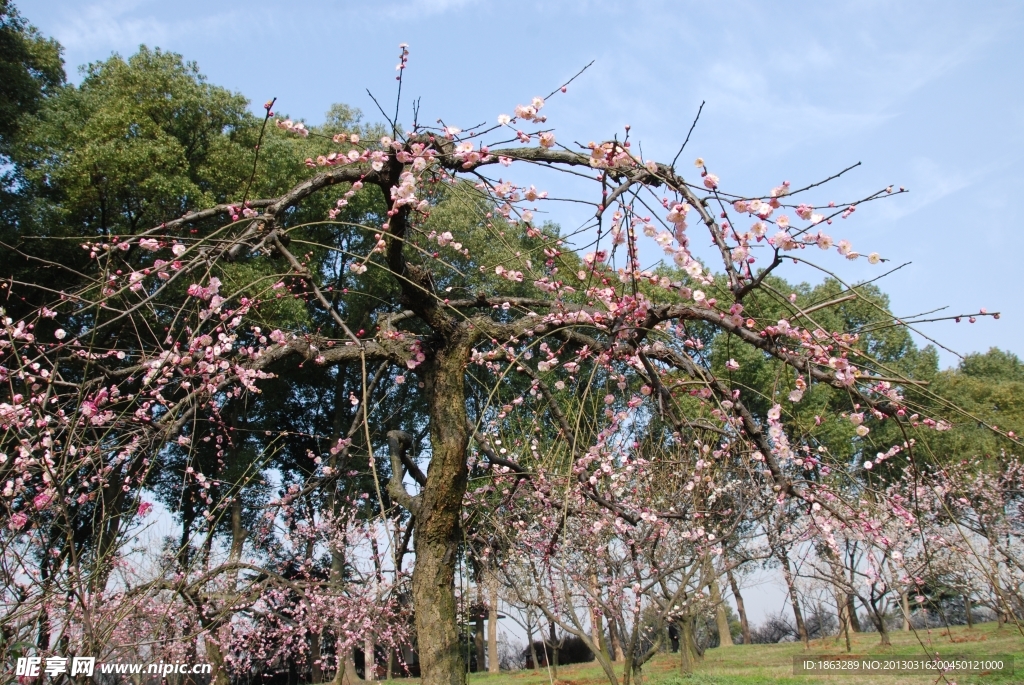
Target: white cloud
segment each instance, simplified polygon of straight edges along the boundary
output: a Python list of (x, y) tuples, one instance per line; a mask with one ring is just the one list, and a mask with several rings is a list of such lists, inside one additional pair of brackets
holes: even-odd
[(475, 4), (477, 0), (411, 0), (407, 2), (396, 3), (387, 8), (387, 14), (393, 18), (407, 19), (420, 18), (443, 14), (450, 11), (462, 9), (469, 5)]
[(102, 0), (85, 6), (57, 21), (53, 29), (54, 37), (73, 54), (86, 53), (92, 60), (112, 51), (134, 51), (138, 45), (163, 46), (182, 39), (201, 40), (232, 31), (249, 31), (256, 27), (256, 13), (227, 10), (198, 16), (187, 13), (166, 13), (167, 5), (145, 0)]

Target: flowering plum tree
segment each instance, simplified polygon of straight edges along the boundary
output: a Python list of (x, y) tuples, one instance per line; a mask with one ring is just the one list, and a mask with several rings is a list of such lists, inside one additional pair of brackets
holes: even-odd
[[(842, 529), (875, 536), (870, 507), (892, 512), (888, 490), (869, 504), (838, 480), (814, 436), (786, 424), (818, 386), (847, 397), (853, 445), (880, 426), (943, 427), (906, 409), (905, 384), (841, 318), (822, 323), (829, 311), (863, 295), (854, 285), (825, 300), (778, 293), (776, 273), (787, 260), (808, 263), (808, 251), (876, 264), (883, 260), (829, 234), (831, 224), (866, 204), (904, 193), (891, 187), (839, 204), (815, 199), (822, 183), (734, 193), (701, 158), (688, 174), (673, 161), (648, 159), (638, 152), (629, 128), (583, 146), (560, 139), (544, 113), (547, 100), (567, 92), (567, 84), (472, 129), (392, 120), (385, 131), (319, 131), (265, 111), (269, 135), (293, 135), (318, 146), (306, 177), (278, 194), (251, 198), (248, 184), (230, 201), (193, 209), (149, 229), (90, 236), (81, 246), (90, 263), (69, 287), (2, 330), (1, 471), (6, 624), (45, 651), (60, 640), (82, 653), (99, 650), (141, 596), (198, 610), (190, 638), (223, 664), (276, 664), (285, 652), (302, 655), (316, 679), (332, 669), (344, 681), (347, 655), (369, 632), (390, 649), (402, 640), (403, 561), (412, 551), (411, 598), (421, 675), (427, 685), (464, 682), (454, 585), (460, 549), (467, 537), (493, 540), (493, 554), (531, 582), (521, 598), (601, 652), (601, 637), (586, 627), (606, 615), (627, 654), (624, 681), (651, 653), (641, 638), (641, 610), (654, 605), (658, 627), (717, 601), (716, 556), (744, 517), (784, 501), (804, 514), (807, 539)], [(158, 490), (183, 523), (182, 541), (170, 541), (164, 564), (147, 580), (116, 573), (133, 563), (127, 543), (152, 506), (144, 498)], [(542, 206), (566, 198), (587, 209), (589, 245), (576, 251), (555, 227), (536, 221)], [(787, 394), (735, 382), (747, 359), (785, 368)], [(590, 182), (590, 194), (557, 199), (544, 190), (544, 175), (559, 172)], [(709, 269), (692, 250), (694, 231), (708, 239), (719, 264)], [(47, 284), (3, 283), (7, 298), (33, 287), (45, 293)], [(669, 266), (644, 266), (655, 250), (666, 256)], [(293, 218), (311, 206), (323, 211), (298, 223)], [(401, 47), (399, 86), (410, 53)], [(506, 179), (536, 172), (535, 181)]]

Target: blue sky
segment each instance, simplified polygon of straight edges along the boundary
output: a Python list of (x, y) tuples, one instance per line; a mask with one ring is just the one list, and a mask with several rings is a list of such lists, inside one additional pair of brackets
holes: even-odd
[[(907, 186), (912, 193), (864, 208), (830, 233), (852, 240), (855, 249), (912, 264), (880, 282), (902, 316), (949, 305), (948, 312), (1001, 311), (1002, 320), (935, 324), (925, 330), (955, 351), (968, 352), (999, 346), (1024, 356), (1024, 302), (1016, 295), (1022, 268), (1012, 246), (1013, 209), (1024, 186), (1024, 68), (1019, 39), (1024, 23), (1024, 5), (1013, 2), (880, 2), (776, 3), (734, 2), (475, 2), (471, 0), (426, 0), (419, 2), (317, 3), (121, 0), (38, 0), (19, 4), (24, 16), (65, 45), (68, 70), (117, 52), (128, 56), (142, 43), (178, 52), (197, 63), (212, 82), (244, 93), (256, 106), (275, 95), (279, 111), (317, 124), (333, 101), (359, 106), (369, 119), (379, 119), (367, 88), (392, 109), (399, 42), (412, 46), (405, 94), (422, 98), (421, 121), (443, 120), (463, 127), (487, 121), (538, 94), (546, 94), (592, 59), (592, 68), (545, 109), (561, 141), (607, 140), (629, 123), (647, 158), (672, 159), (702, 99), (708, 103), (684, 159), (701, 155), (729, 190), (759, 195), (787, 178), (797, 185), (817, 180), (860, 160), (862, 166), (815, 199), (853, 200), (888, 184)], [(833, 252), (814, 255), (822, 265), (852, 280), (878, 275), (884, 267), (847, 263)], [(794, 281), (820, 278), (807, 268), (783, 273)], [(555, 212), (552, 217), (571, 229), (584, 218)], [(955, 355), (942, 353), (943, 365), (956, 363)]]
[[(787, 178), (796, 186), (818, 180), (858, 161), (863, 165), (815, 197), (847, 202), (890, 184), (910, 188), (910, 194), (862, 207), (852, 218), (830, 229), (835, 238), (847, 237), (861, 253), (876, 251), (896, 263), (914, 262), (881, 282), (899, 316), (949, 305), (949, 312), (1002, 311), (1002, 320), (935, 324), (924, 330), (957, 352), (982, 351), (994, 345), (1024, 356), (1024, 300), (1017, 295), (1024, 268), (1013, 248), (1016, 203), (1024, 196), (1024, 70), (1019, 37), (1024, 31), (1024, 4), (1013, 2), (855, 2), (775, 3), (738, 2), (475, 2), (471, 0), (428, 0), (421, 2), (248, 2), (128, 0), (23, 0), (18, 7), (31, 22), (63, 43), (69, 72), (77, 80), (76, 66), (117, 53), (128, 56), (142, 43), (174, 51), (198, 63), (211, 82), (244, 93), (256, 106), (276, 95), (278, 111), (316, 124), (334, 101), (356, 105), (373, 121), (379, 118), (365, 88), (393, 107), (398, 43), (410, 43), (411, 56), (404, 93), (422, 99), (421, 120), (467, 126), (494, 119), (535, 95), (546, 94), (593, 59), (593, 67), (545, 109), (561, 141), (607, 140), (629, 123), (646, 156), (667, 161), (675, 154), (701, 101), (708, 103), (680, 166), (685, 171), (694, 157), (703, 156), (728, 190), (760, 195)], [(784, 596), (773, 575), (747, 597), (754, 619), (783, 608)], [(852, 281), (877, 276), (885, 267), (847, 262), (833, 252), (807, 255)], [(568, 230), (586, 218), (561, 209), (551, 216)], [(819, 279), (811, 270), (784, 271), (792, 281)], [(943, 352), (943, 365), (955, 364), (956, 356)]]

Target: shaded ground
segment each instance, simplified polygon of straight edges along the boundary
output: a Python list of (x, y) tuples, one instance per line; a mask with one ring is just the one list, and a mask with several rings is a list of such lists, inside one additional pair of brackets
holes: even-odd
[[(829, 639), (812, 641), (810, 650), (806, 652), (800, 643), (768, 645), (738, 645), (732, 648), (708, 650), (702, 662), (692, 675), (680, 676), (678, 654), (661, 654), (645, 667), (640, 685), (759, 685), (773, 683), (788, 685), (815, 685), (819, 683), (844, 683), (848, 685), (921, 685), (944, 681), (935, 675), (864, 673), (836, 675), (794, 675), (794, 657), (810, 655), (845, 655), (845, 644)], [(959, 684), (1024, 683), (1024, 636), (1011, 624), (998, 631), (995, 623), (975, 625), (972, 631), (961, 625), (950, 630), (940, 629), (890, 633), (893, 647), (879, 648), (877, 633), (852, 635), (853, 653), (883, 660), (888, 656), (920, 659), (937, 652), (942, 656), (959, 655), (970, 657), (1009, 655), (1015, 657), (1014, 674), (950, 675), (947, 681)], [(556, 677), (546, 669), (499, 674), (472, 673), (468, 676), (470, 685), (610, 685), (596, 662), (560, 667)]]

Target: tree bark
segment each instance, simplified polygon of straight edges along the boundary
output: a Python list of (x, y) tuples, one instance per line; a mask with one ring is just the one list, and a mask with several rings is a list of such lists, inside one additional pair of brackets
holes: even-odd
[(465, 366), (468, 360), (468, 344), (450, 343), (437, 352), (435, 358), (427, 363), (424, 377), (430, 423), (431, 459), (423, 489), (414, 513), (417, 522), (414, 538), (415, 566), (411, 577), (422, 685), (462, 685), (465, 681), (465, 665), (459, 647), (454, 579), (460, 535), (460, 516), (468, 479), (466, 452), (468, 445), (464, 383)]
[(790, 569), (788, 555), (785, 549), (780, 548), (777, 554), (779, 560), (783, 571), (785, 581), (787, 585), (790, 600), (794, 615), (798, 633), (801, 640), (804, 644), (805, 648), (809, 648), (809, 635), (803, 618), (793, 577)]
[(1000, 570), (995, 558), (995, 554), (991, 551), (995, 546), (990, 542), (990, 558), (992, 578), (992, 582), (995, 599), (995, 604), (997, 623), (997, 629), (1001, 630), (1006, 622), (1006, 614), (1004, 610), (1006, 603), (1003, 596), (999, 574)]
[(852, 648), (850, 632), (850, 614), (849, 609), (850, 605), (842, 588), (836, 585), (834, 589), (838, 608), (839, 632), (837, 639), (841, 637), (845, 637), (846, 651), (850, 652)]
[[(351, 649), (346, 649), (344, 657), (339, 657), (337, 670), (333, 681), (333, 685), (353, 685), (360, 681), (355, 665)], [(339, 640), (338, 648), (342, 650), (341, 640)]]
[(750, 645), (752, 640), (751, 636), (743, 598), (731, 568), (727, 568), (727, 575), (731, 590), (735, 598), (742, 629), (743, 644)]
[(323, 672), (321, 662), (322, 655), (321, 646), (321, 634), (318, 632), (311, 632), (310, 637), (310, 649), (311, 681), (314, 683), (321, 683), (323, 680)]
[(211, 665), (212, 675), (211, 682), (215, 685), (230, 685), (230, 680), (227, 671), (223, 654), (217, 639), (214, 634), (214, 630), (206, 633), (205, 638), (206, 656)]
[(364, 680), (368, 681), (372, 681), (376, 680), (376, 669), (374, 644), (374, 640), (372, 635), (368, 631), (364, 638), (364, 645), (363, 649), (364, 659)]
[(532, 618), (533, 614), (532, 609), (527, 609), (527, 635), (532, 661), (532, 668), (534, 671), (538, 670), (539, 666), (538, 656), (536, 650), (533, 634), (533, 627)]
[(559, 642), (557, 638), (555, 623), (549, 620), (550, 645), (551, 651), (551, 657), (549, 661), (549, 666), (554, 677), (557, 677), (558, 673), (559, 659)]
[(624, 661), (625, 657), (624, 651), (622, 646), (622, 642), (619, 636), (618, 625), (616, 620), (613, 616), (608, 622), (611, 645), (611, 650), (613, 658), (613, 661), (618, 662)]
[(591, 630), (592, 640), (606, 658), (610, 661), (611, 657), (604, 631), (604, 624), (602, 612), (599, 602), (601, 592), (596, 571), (591, 569), (589, 573), (589, 582), (591, 595), (590, 606)]
[(679, 624), (680, 634), (680, 669), (682, 674), (688, 674), (692, 672), (700, 656), (696, 647), (694, 631), (694, 622), (692, 617), (688, 615), (683, 617)]
[(856, 610), (855, 601), (855, 597), (853, 593), (846, 593), (847, 612), (849, 617), (850, 626), (853, 632), (858, 633), (862, 632), (862, 630)]
[(713, 575), (709, 584), (711, 597), (712, 602), (716, 604), (716, 623), (719, 634), (719, 646), (725, 648), (734, 646), (728, 621), (728, 617), (718, 582), (717, 578)]
[(910, 617), (909, 594), (905, 589), (901, 594), (901, 603), (903, 614), (903, 631), (909, 631), (911, 627), (910, 622)]
[(491, 569), (487, 574), (488, 596), (488, 616), (487, 620), (488, 636), (488, 672), (493, 673), (500, 673), (500, 662), (498, 652), (497, 636), (498, 630), (498, 577)]
[(485, 640), (485, 621), (482, 612), (482, 607), (480, 607), (481, 613), (475, 617), (474, 624), (474, 640), (475, 664), (471, 664), (470, 672), (479, 672), (484, 670), (486, 657)]
[(879, 633), (880, 639), (880, 645), (885, 646), (891, 646), (891, 642), (885, 620), (885, 616), (879, 604), (880, 598), (871, 597), (869, 608), (870, 617), (876, 628)]

